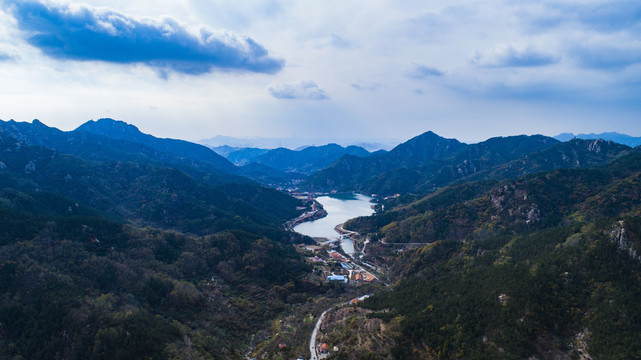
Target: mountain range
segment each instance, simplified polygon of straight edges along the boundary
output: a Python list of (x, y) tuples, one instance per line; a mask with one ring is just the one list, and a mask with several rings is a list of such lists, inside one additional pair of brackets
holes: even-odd
[(282, 147), (270, 150), (254, 148), (235, 148), (227, 146), (212, 148), (220, 154), (236, 165), (242, 166), (254, 163), (263, 165), (278, 170), (285, 172), (306, 174), (307, 175), (314, 173), (328, 166), (339, 158), (345, 155), (352, 155), (362, 157), (368, 157), (371, 153), (361, 147), (352, 145), (345, 147), (331, 143), (323, 146), (309, 146), (296, 150), (292, 150)]
[(301, 184), (302, 189), (313, 191), (347, 191), (354, 190), (372, 194), (419, 193), (431, 192), (445, 185), (485, 177), (494, 179), (515, 177), (535, 172), (557, 168), (568, 168), (588, 166), (606, 162), (629, 151), (630, 147), (609, 141), (599, 140), (574, 140), (563, 143), (552, 138), (539, 135), (502, 137), (492, 138), (479, 143), (468, 145), (453, 139), (445, 139), (431, 132), (427, 132), (399, 145), (388, 152), (373, 155), (367, 158), (352, 156), (344, 156), (328, 167), (312, 175)]
[[(372, 153), (360, 147), (331, 144), (297, 149), (216, 149), (229, 158), (234, 153), (247, 164), (238, 166), (206, 146), (175, 139), (159, 139), (119, 120), (99, 119), (65, 132), (39, 122), (0, 122), (0, 358), (94, 358), (98, 359), (191, 358), (240, 359), (256, 352), (265, 358), (300, 356), (287, 349), (306, 349), (310, 330), (324, 309), (335, 309), (321, 328), (334, 359), (574, 359), (633, 359), (641, 354), (641, 185), (641, 150), (604, 138), (559, 140), (541, 135), (498, 137), (470, 145), (428, 131), (389, 150)], [(368, 240), (363, 260), (379, 270), (389, 286), (352, 287), (310, 280), (320, 267), (305, 259), (313, 254), (291, 244), (310, 244), (313, 240), (287, 230), (282, 224), (311, 209), (309, 205), (272, 188), (285, 185), (311, 191), (354, 191), (398, 196), (379, 198), (374, 216), (352, 219), (343, 226)], [(356, 305), (341, 305), (359, 290), (373, 295)], [(287, 344), (269, 342), (274, 338), (289, 339)]]
[(342, 147), (336, 144), (329, 144), (322, 146), (312, 146), (296, 151), (291, 150), (284, 148), (273, 149), (252, 159), (253, 162), (283, 171), (288, 172), (296, 172), (309, 175), (318, 171), (328, 166), (339, 158), (345, 155), (349, 155), (363, 157), (367, 157), (371, 154), (361, 147), (355, 146)]
[(305, 138), (276, 138), (246, 137), (242, 138), (218, 135), (212, 138), (200, 140), (198, 143), (214, 148), (225, 146), (237, 148), (252, 148), (273, 149), (282, 147), (292, 150), (298, 150), (310, 146), (319, 146), (330, 143), (337, 143), (345, 147), (352, 145), (362, 147), (369, 151), (388, 150), (400, 143), (400, 139), (389, 138), (375, 139), (371, 141), (366, 141), (355, 139), (341, 139), (343, 140), (307, 137)]
[(554, 138), (561, 141), (568, 141), (574, 138), (585, 139), (600, 139), (612, 141), (632, 147), (635, 147), (641, 145), (641, 137), (635, 137), (628, 135), (614, 132), (597, 133), (583, 134), (563, 133), (556, 136)]
[(212, 147), (210, 148), (233, 163), (238, 166), (248, 165), (252, 160), (261, 155), (269, 151), (268, 149), (253, 148), (249, 148), (233, 147), (226, 145), (222, 145), (224, 146)]

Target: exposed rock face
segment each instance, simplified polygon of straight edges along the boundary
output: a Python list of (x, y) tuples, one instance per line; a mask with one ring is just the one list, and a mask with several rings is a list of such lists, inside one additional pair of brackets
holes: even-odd
[(588, 352), (588, 341), (590, 337), (590, 331), (586, 328), (575, 336), (573, 340), (573, 346), (575, 351), (578, 356), (578, 359), (583, 360), (592, 360), (592, 356)]
[(627, 252), (629, 256), (633, 258), (641, 261), (641, 256), (637, 255), (637, 251), (632, 248), (632, 244), (628, 240), (625, 228), (624, 227), (624, 221), (622, 220), (615, 225), (610, 233), (610, 236), (613, 242), (617, 244), (620, 249)]
[(592, 142), (588, 145), (588, 150), (593, 152), (600, 153), (601, 151), (601, 144), (604, 143), (604, 140), (600, 139)]

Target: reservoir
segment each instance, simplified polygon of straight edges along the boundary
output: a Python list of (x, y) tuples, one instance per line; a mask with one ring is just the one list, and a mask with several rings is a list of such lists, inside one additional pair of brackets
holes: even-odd
[[(299, 233), (312, 237), (320, 237), (332, 240), (338, 239), (339, 235), (334, 229), (336, 225), (341, 224), (350, 219), (361, 216), (368, 216), (374, 213), (371, 202), (372, 198), (361, 194), (335, 194), (337, 195), (322, 196), (315, 199), (323, 206), (327, 213), (326, 217), (297, 225), (293, 230)], [(341, 240), (341, 245), (343, 249), (348, 255), (352, 255), (354, 251), (352, 240), (348, 238)]]

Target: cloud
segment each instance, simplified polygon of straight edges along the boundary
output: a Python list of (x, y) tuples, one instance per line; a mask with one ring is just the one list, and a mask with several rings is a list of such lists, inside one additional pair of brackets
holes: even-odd
[(414, 69), (408, 74), (409, 77), (415, 79), (425, 79), (429, 77), (439, 77), (444, 75), (443, 72), (435, 68), (429, 67), (422, 65), (416, 65)]
[(360, 91), (373, 91), (378, 89), (382, 87), (383, 86), (379, 83), (372, 83), (359, 82), (355, 83), (352, 83), (351, 86), (354, 89)]
[(474, 63), (486, 67), (536, 67), (552, 65), (558, 63), (560, 59), (552, 55), (534, 50), (530, 48), (525, 50), (518, 50), (510, 46), (501, 46), (489, 50), (484, 53), (477, 52), (472, 61)]
[(330, 39), (331, 43), (334, 47), (344, 49), (348, 49), (353, 47), (352, 43), (340, 36), (335, 34), (331, 34), (331, 38)]
[(317, 83), (310, 81), (302, 81), (292, 84), (282, 83), (269, 87), (268, 89), (272, 96), (279, 99), (296, 99), (319, 100), (324, 100), (329, 98), (326, 92), (318, 87)]
[(171, 70), (182, 73), (195, 75), (209, 72), (214, 70), (268, 73), (275, 73), (283, 67), (284, 61), (270, 57), (266, 49), (249, 37), (239, 37), (231, 33), (219, 34), (207, 29), (202, 28), (194, 32), (170, 17), (157, 20), (145, 19), (138, 19), (110, 10), (79, 6), (60, 5), (49, 3), (45, 4), (36, 0), (18, 0), (10, 8), (19, 28), (26, 33), (28, 43), (42, 51), (45, 55), (59, 60), (98, 61), (125, 64), (141, 63), (158, 69), (161, 73)]
[(641, 30), (641, 3), (634, 1), (613, 2), (608, 1), (604, 3), (599, 2), (582, 4), (578, 3), (551, 2), (543, 4), (545, 9), (532, 18), (530, 24), (534, 30), (547, 30), (551, 28), (569, 24), (577, 25), (591, 31), (595, 31), (604, 33), (617, 32), (624, 30), (632, 30), (638, 32)]
[(16, 59), (16, 57), (2, 52), (0, 52), (0, 62), (11, 61)]
[(618, 70), (626, 68), (633, 65), (641, 63), (641, 53), (638, 46), (627, 47), (605, 44), (582, 45), (576, 46), (570, 51), (573, 57), (581, 67), (603, 70)]

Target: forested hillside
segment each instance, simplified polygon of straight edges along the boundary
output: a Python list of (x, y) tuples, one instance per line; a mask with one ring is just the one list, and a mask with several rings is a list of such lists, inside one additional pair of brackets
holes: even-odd
[[(641, 154), (637, 150), (604, 166), (586, 169), (556, 170), (523, 177), (511, 181), (469, 183), (447, 187), (420, 200), (371, 217), (354, 220), (347, 227), (372, 234), (380, 242), (421, 242), (427, 244), (395, 259), (392, 270), (400, 281), (389, 290), (381, 292), (366, 300), (363, 307), (375, 311), (366, 317), (400, 325), (399, 333), (390, 344), (392, 357), (399, 359), (484, 359), (561, 358), (628, 359), (641, 357), (641, 310), (636, 299), (641, 295)], [(377, 358), (376, 354), (367, 355), (366, 349), (336, 354), (335, 358)]]
[[(298, 280), (307, 270), (292, 247), (270, 238), (238, 230), (220, 232), (205, 236), (192, 236), (176, 232), (121, 224), (96, 217), (60, 215), (39, 215), (17, 209), (13, 202), (39, 201), (38, 207), (57, 206), (40, 201), (45, 195), (30, 199), (28, 194), (7, 193), (6, 188), (1, 195), (0, 224), (0, 357), (34, 359), (76, 358), (117, 359), (177, 358), (193, 357), (219, 359), (241, 358), (241, 351), (250, 334), (288, 307), (288, 295), (298, 294), (304, 298), (322, 290)], [(41, 209), (52, 214), (56, 209)]]
[(461, 182), (485, 179), (507, 179), (558, 168), (579, 168), (602, 164), (627, 153), (630, 148), (624, 145), (602, 140), (581, 140), (577, 139), (564, 143), (542, 135), (499, 137), (469, 145), (459, 143), (454, 140), (441, 138), (430, 132), (410, 140), (387, 153), (372, 156), (366, 159), (354, 157), (343, 157), (327, 168), (309, 177), (302, 185), (304, 189), (351, 191), (350, 189), (384, 195), (412, 193), (421, 195), (432, 192), (444, 186)]
[(350, 157), (343, 157), (326, 169), (310, 177), (303, 186), (312, 189), (332, 189), (343, 191), (352, 188), (369, 193), (388, 194), (414, 192), (425, 183), (429, 183), (433, 177), (447, 177), (434, 186), (441, 186), (492, 166), (504, 163), (536, 151), (555, 145), (559, 141), (542, 136), (517, 136), (502, 138), (493, 138), (477, 144), (467, 145), (453, 139), (445, 139), (430, 131), (402, 143), (387, 153), (377, 154), (365, 159)]
[(88, 133), (100, 135), (111, 139), (143, 144), (160, 152), (210, 165), (218, 170), (229, 172), (234, 172), (235, 168), (231, 163), (210, 149), (205, 146), (182, 140), (157, 138), (151, 135), (142, 133), (133, 125), (124, 122), (111, 119), (100, 119), (96, 121), (88, 121), (77, 128), (74, 132), (79, 133)]
[[(49, 191), (60, 194), (72, 200), (100, 211), (110, 218), (123, 220), (138, 221), (160, 227), (176, 228), (182, 231), (201, 234), (237, 227), (256, 230), (261, 226), (277, 227), (288, 219), (296, 216), (295, 207), (301, 204), (287, 195), (244, 182), (223, 184), (213, 186), (193, 178), (179, 170), (127, 161), (111, 162), (86, 161), (70, 155), (60, 154), (53, 150), (40, 147), (20, 146), (7, 148), (2, 154), (2, 181), (7, 186), (29, 192)], [(73, 206), (68, 210), (73, 213)]]
[(87, 359), (209, 358), (218, 359), (241, 358), (250, 336), (299, 301), (324, 292), (326, 288), (303, 281), (309, 269), (290, 243), (307, 241), (299, 235), (286, 231), (281, 224), (297, 215), (301, 202), (280, 192), (262, 187), (249, 180), (217, 170), (212, 166), (192, 166), (208, 162), (184, 162), (170, 154), (151, 149), (143, 144), (86, 133), (65, 133), (38, 123), (3, 123), (0, 133), (0, 358), (33, 359)]
[(238, 169), (207, 149), (147, 135), (124, 123), (105, 120), (85, 126), (85, 131), (63, 132), (40, 123), (0, 122), (0, 358), (91, 358), (106, 359), (185, 358), (242, 359), (250, 352), (266, 359), (287, 357), (306, 347), (308, 322), (332, 304), (341, 308), (331, 312), (323, 328), (334, 359), (549, 359), (629, 359), (641, 357), (641, 311), (637, 303), (641, 295), (641, 150), (607, 141), (574, 139), (564, 143), (542, 136), (514, 136), (468, 145), (427, 132), (392, 150), (363, 157), (347, 155), (309, 179), (308, 185), (321, 178), (329, 188), (402, 193), (379, 202), (375, 216), (350, 220), (343, 226), (369, 239), (363, 259), (390, 286), (367, 285), (372, 296), (357, 305), (346, 305), (340, 294), (361, 294), (358, 286), (323, 282), (303, 256), (312, 257), (311, 249), (297, 251), (291, 244), (312, 241), (281, 226), (307, 209), (303, 202), (238, 175), (251, 173), (265, 183), (292, 181), (287, 172), (256, 163)]

